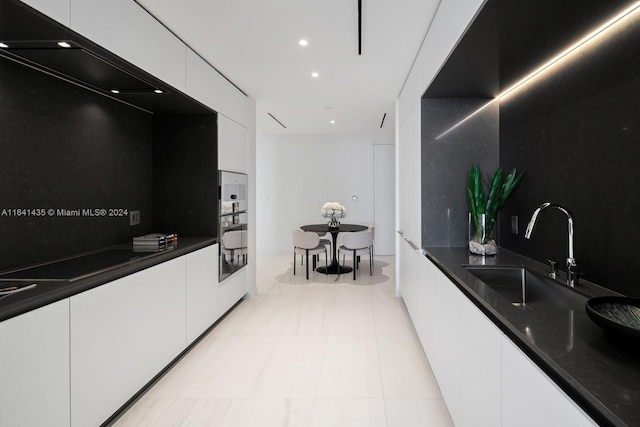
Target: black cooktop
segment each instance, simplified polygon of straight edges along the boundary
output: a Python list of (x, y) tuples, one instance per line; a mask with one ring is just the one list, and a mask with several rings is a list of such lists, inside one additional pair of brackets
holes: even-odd
[(121, 267), (127, 264), (133, 263), (157, 254), (158, 252), (136, 252), (131, 247), (125, 248), (108, 249), (97, 252), (81, 255), (76, 257), (59, 260), (48, 263), (0, 274), (0, 279), (41, 280), (74, 281), (115, 268)]

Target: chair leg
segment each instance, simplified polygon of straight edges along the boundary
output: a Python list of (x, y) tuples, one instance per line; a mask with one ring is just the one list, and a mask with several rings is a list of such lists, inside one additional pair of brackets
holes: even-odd
[(308, 281), (309, 277), (309, 251), (310, 250), (306, 249), (306, 278)]
[(325, 247), (325, 269), (328, 270), (328, 253)]
[(296, 269), (296, 252), (294, 247), (294, 261), (293, 266), (294, 264), (294, 270), (293, 274), (295, 275)]
[(372, 264), (373, 265), (375, 265), (374, 262), (373, 258), (374, 248), (373, 244), (372, 242), (371, 248)]
[(357, 264), (356, 250), (354, 250), (353, 253), (353, 280), (356, 280), (356, 276)]
[(373, 252), (371, 248), (369, 249), (370, 265), (370, 276), (372, 276), (373, 257)]

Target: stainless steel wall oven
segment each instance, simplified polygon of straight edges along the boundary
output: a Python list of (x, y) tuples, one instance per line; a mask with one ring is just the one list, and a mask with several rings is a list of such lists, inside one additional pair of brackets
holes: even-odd
[(219, 263), (219, 281), (222, 281), (240, 269), (247, 265), (248, 259), (247, 236), (248, 214), (248, 178), (247, 174), (220, 170), (219, 175), (219, 235), (220, 242)]

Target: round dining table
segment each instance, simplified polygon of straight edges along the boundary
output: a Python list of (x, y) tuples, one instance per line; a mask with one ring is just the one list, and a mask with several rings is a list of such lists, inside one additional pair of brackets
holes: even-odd
[(363, 225), (349, 224), (341, 224), (337, 227), (329, 227), (328, 224), (312, 224), (299, 227), (305, 231), (320, 233), (324, 233), (328, 232), (331, 233), (333, 245), (332, 262), (326, 267), (317, 267), (315, 271), (325, 274), (341, 274), (351, 272), (353, 268), (345, 266), (340, 266), (337, 257), (337, 237), (340, 232), (355, 232), (367, 230), (369, 228)]

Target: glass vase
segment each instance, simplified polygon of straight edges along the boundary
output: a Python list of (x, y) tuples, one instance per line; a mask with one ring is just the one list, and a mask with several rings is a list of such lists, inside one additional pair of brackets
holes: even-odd
[(497, 245), (494, 239), (490, 238), (486, 233), (486, 215), (482, 213), (477, 227), (475, 226), (470, 213), (469, 212), (468, 229), (468, 238), (469, 236), (468, 244), (470, 253), (483, 256), (495, 256), (497, 253)]

